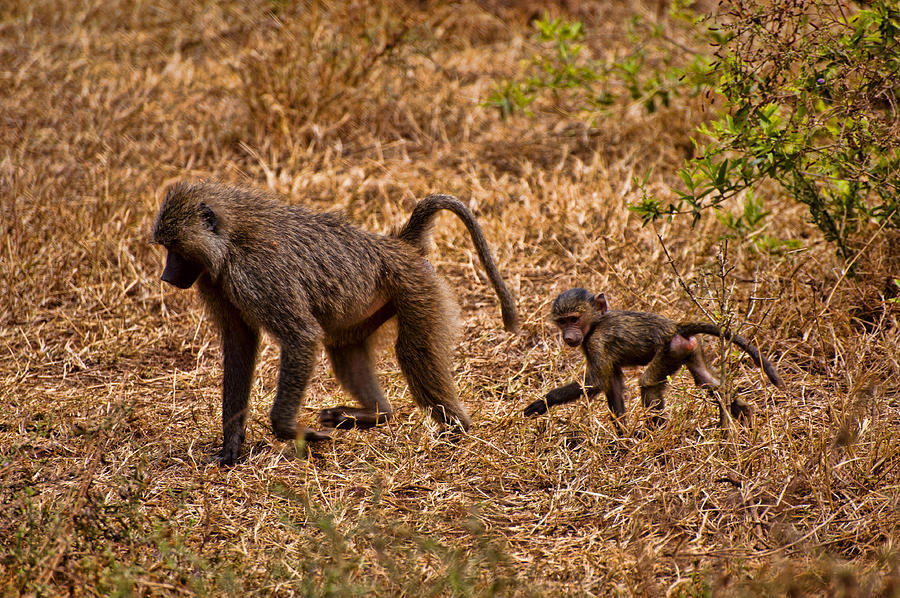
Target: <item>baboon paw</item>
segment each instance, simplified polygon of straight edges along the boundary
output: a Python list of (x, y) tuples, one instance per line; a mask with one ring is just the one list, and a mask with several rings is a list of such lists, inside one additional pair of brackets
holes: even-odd
[(273, 433), (278, 440), (287, 441), (295, 440), (297, 437), (297, 430), (295, 425), (291, 425), (289, 426), (281, 424), (273, 424)]
[(311, 428), (304, 428), (303, 433), (303, 438), (307, 443), (331, 440), (333, 436), (329, 433), (331, 432), (315, 430)]
[(320, 424), (327, 428), (355, 428), (356, 418), (347, 415), (342, 407), (334, 407), (330, 408), (322, 409), (319, 414), (319, 420)]
[(543, 414), (547, 412), (547, 403), (545, 399), (542, 399), (535, 401), (526, 407), (524, 411), (524, 415), (529, 417)]
[(730, 406), (730, 410), (732, 417), (745, 426), (750, 427), (752, 426), (753, 418), (753, 408), (748, 404), (742, 401), (735, 401)]
[(223, 448), (219, 455), (218, 460), (219, 465), (227, 467), (233, 466), (239, 457), (240, 451), (240, 447), (223, 447)]

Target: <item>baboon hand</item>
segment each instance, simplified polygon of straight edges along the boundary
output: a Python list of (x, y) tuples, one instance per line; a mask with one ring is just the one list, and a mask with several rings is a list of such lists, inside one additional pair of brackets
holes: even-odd
[(526, 416), (540, 415), (546, 413), (549, 407), (570, 402), (575, 400), (582, 396), (583, 390), (580, 383), (575, 382), (553, 389), (546, 394), (544, 398), (535, 401), (526, 408), (524, 412)]
[(525, 416), (534, 416), (543, 414), (547, 412), (548, 410), (547, 400), (550, 396), (537, 400), (533, 402), (525, 408), (524, 413)]

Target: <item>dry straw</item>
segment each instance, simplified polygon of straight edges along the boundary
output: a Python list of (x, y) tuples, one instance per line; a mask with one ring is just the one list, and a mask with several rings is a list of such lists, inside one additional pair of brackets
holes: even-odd
[[(618, 108), (591, 129), (546, 103), (535, 106), (536, 117), (501, 120), (478, 105), (497, 80), (514, 76), (531, 51), (529, 20), (539, 10), (564, 11), (588, 25), (588, 51), (611, 57), (629, 44), (623, 24), (634, 13), (665, 20), (665, 13), (639, 3), (293, 3), (12, 0), (0, 8), (0, 402), (0, 584), (4, 595), (578, 595), (898, 595), (900, 440), (898, 305), (883, 297), (898, 272), (898, 238), (882, 233), (868, 245), (852, 278), (794, 204), (771, 189), (759, 193), (769, 210), (767, 236), (802, 240), (802, 250), (761, 254), (751, 241), (720, 243), (724, 228), (714, 219), (644, 228), (625, 206), (640, 198), (632, 180), (654, 167), (648, 186), (661, 194), (685, 154), (692, 128), (706, 116), (701, 99), (680, 99), (656, 114)], [(162, 187), (181, 178), (206, 178), (266, 187), (316, 209), (339, 209), (365, 228), (384, 232), (403, 222), (415, 199), (434, 191), (457, 194), (474, 209), (518, 298), (524, 334), (510, 337), (461, 225), (441, 217), (431, 260), (457, 293), (463, 325), (456, 363), (459, 390), (475, 421), (471, 436), (454, 445), (441, 440), (414, 405), (389, 350), (382, 361), (383, 382), (398, 416), (381, 430), (344, 432), (311, 452), (274, 440), (265, 419), (276, 379), (278, 348), (265, 342), (253, 392), (245, 459), (233, 469), (218, 468), (220, 356), (217, 340), (192, 292), (176, 292), (157, 281), (163, 255), (147, 239)], [(614, 307), (654, 310), (675, 318), (702, 316), (673, 273), (657, 234), (697, 302), (712, 314), (725, 315), (777, 363), (789, 388), (776, 392), (748, 362), (728, 354), (729, 389), (756, 407), (756, 426), (722, 431), (716, 425), (716, 408), (682, 373), (673, 380), (667, 427), (645, 433), (633, 374), (628, 379), (630, 436), (617, 437), (603, 401), (582, 401), (526, 421), (522, 408), (555, 386), (582, 375), (581, 357), (558, 342), (546, 319), (549, 300), (573, 285), (605, 291)], [(312, 423), (318, 408), (346, 401), (323, 360), (308, 391), (304, 419)]]

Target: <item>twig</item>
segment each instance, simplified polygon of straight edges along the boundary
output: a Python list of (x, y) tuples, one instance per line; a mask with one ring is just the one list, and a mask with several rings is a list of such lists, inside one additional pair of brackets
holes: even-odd
[(669, 264), (673, 270), (680, 285), (688, 296), (692, 301), (710, 321), (717, 323), (715, 319), (708, 312), (699, 302), (684, 280), (667, 249), (667, 248), (660, 235), (657, 231), (654, 231), (661, 245)]

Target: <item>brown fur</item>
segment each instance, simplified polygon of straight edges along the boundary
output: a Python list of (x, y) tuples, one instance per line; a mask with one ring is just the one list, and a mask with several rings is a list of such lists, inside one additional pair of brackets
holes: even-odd
[[(588, 365), (584, 388), (578, 381), (550, 391), (545, 398), (533, 402), (525, 410), (525, 415), (537, 415), (546, 412), (549, 406), (573, 401), (586, 394), (590, 397), (603, 391), (618, 425), (624, 421), (624, 387), (622, 367), (647, 366), (640, 379), (642, 405), (658, 412), (663, 409), (667, 378), (686, 365), (696, 384), (711, 391), (719, 386), (719, 382), (710, 372), (706, 364), (701, 342), (693, 336), (700, 333), (723, 337), (740, 347), (761, 367), (776, 386), (783, 387), (783, 383), (776, 370), (747, 340), (710, 324), (689, 322), (677, 323), (654, 313), (616, 310), (609, 310), (603, 293), (594, 296), (584, 289), (571, 289), (560, 294), (553, 303), (551, 317), (560, 330), (564, 341), (571, 346), (580, 346), (585, 355)], [(752, 415), (750, 406), (737, 398), (729, 408), (733, 416), (749, 421)], [(725, 416), (723, 411), (719, 420), (724, 424)], [(660, 422), (661, 418), (656, 414), (653, 421)]]
[[(504, 320), (511, 329), (517, 326), (515, 306), (495, 266), (474, 216), (457, 200), (448, 196), (431, 196), (417, 205), (407, 224), (396, 237), (361, 231), (336, 214), (314, 212), (302, 207), (285, 205), (262, 192), (207, 183), (180, 183), (169, 187), (154, 229), (154, 240), (167, 248), (167, 262), (162, 279), (185, 289), (195, 282), (221, 334), (224, 354), (222, 463), (232, 464), (239, 455), (261, 327), (271, 333), (281, 344), (281, 361), (277, 391), (270, 417), (274, 433), (281, 440), (297, 438), (296, 417), (322, 341), (339, 382), (363, 407), (337, 407), (321, 410), (320, 420), (326, 427), (373, 426), (388, 420), (392, 410), (375, 376), (368, 339), (389, 319), (397, 319), (396, 355), (415, 401), (439, 423), (467, 431), (471, 420), (458, 399), (452, 375), (452, 348), (455, 342), (455, 305), (441, 280), (423, 256), (425, 240), (437, 210), (450, 209), (463, 216), (502, 303)], [(328, 434), (305, 428), (301, 432), (308, 441), (329, 438)]]

